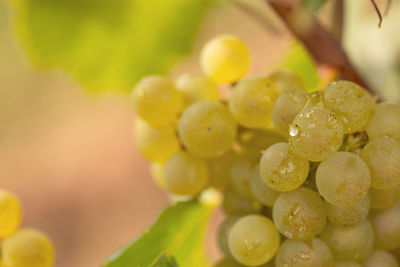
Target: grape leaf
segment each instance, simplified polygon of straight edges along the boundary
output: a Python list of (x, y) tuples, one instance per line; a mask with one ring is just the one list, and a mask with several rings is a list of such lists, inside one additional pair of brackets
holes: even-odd
[(153, 267), (178, 267), (178, 265), (176, 262), (175, 258), (171, 255), (166, 253), (162, 253), (160, 257), (150, 266)]
[(93, 91), (100, 91), (111, 89), (130, 91), (137, 80), (144, 75), (152, 73), (164, 73), (181, 57), (190, 52), (196, 31), (204, 15), (212, 0), (112, 0), (13, 0), (13, 5), (16, 10), (16, 27), (18, 35), (34, 64), (45, 69), (60, 67), (73, 75), (87, 88)]
[(304, 6), (306, 6), (309, 10), (314, 11), (316, 11), (324, 5), (327, 1), (328, 0), (302, 0)]
[(203, 240), (207, 223), (212, 210), (212, 206), (201, 202), (197, 200), (188, 200), (190, 201), (179, 202), (169, 207), (162, 212), (156, 222), (138, 239), (120, 250), (110, 257), (104, 267), (148, 267), (162, 253), (166, 251), (174, 256), (177, 262), (181, 266), (197, 266), (201, 267), (208, 266), (203, 253)]

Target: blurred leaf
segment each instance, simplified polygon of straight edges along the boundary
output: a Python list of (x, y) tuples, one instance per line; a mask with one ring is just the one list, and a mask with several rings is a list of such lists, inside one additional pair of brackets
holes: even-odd
[(178, 265), (176, 262), (176, 261), (172, 255), (165, 253), (164, 253), (150, 266), (153, 267), (178, 267)]
[(322, 7), (327, 1), (328, 0), (302, 0), (303, 4), (310, 10), (315, 11)]
[(18, 34), (34, 64), (42, 68), (49, 68), (60, 67), (68, 71), (88, 88), (93, 91), (100, 91), (110, 89), (129, 91), (141, 76), (152, 73), (164, 73), (181, 57), (190, 52), (196, 31), (211, 0), (112, 0), (12, 0), (17, 12), (16, 23)]
[(190, 201), (180, 202), (169, 207), (162, 212), (156, 222), (138, 239), (113, 255), (104, 266), (109, 267), (145, 267), (150, 265), (162, 252), (167, 251), (173, 255), (180, 266), (196, 266), (203, 267), (208, 265), (203, 253), (203, 242), (206, 227), (212, 209), (211, 205), (204, 204), (195, 199)]

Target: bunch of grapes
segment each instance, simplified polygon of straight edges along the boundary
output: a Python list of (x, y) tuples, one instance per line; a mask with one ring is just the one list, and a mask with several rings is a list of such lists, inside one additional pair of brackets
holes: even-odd
[(52, 267), (54, 264), (54, 248), (49, 238), (43, 233), (34, 229), (26, 228), (18, 229), (22, 220), (22, 211), (20, 203), (16, 196), (10, 192), (0, 189), (0, 267)]
[[(218, 232), (218, 243), (225, 258), (215, 265), (219, 267), (255, 266), (296, 267), (349, 267), (353, 266), (382, 267), (399, 266), (391, 251), (400, 248), (400, 106), (389, 103), (376, 103), (375, 99), (359, 85), (349, 81), (337, 81), (316, 92), (308, 93), (301, 78), (290, 72), (282, 70), (269, 75), (243, 78), (251, 64), (247, 46), (235, 36), (223, 35), (210, 40), (201, 51), (201, 64), (204, 75), (183, 75), (175, 83), (162, 76), (149, 76), (142, 79), (132, 93), (134, 106), (138, 116), (135, 128), (139, 149), (151, 163), (151, 170), (158, 184), (173, 195), (196, 196), (204, 189), (210, 187), (220, 190), (223, 195), (223, 207), (226, 217)], [(227, 97), (221, 97), (217, 83), (233, 85)]]

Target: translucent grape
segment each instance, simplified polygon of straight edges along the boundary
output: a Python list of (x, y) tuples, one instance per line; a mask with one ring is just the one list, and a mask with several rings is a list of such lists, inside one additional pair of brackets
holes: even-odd
[(4, 266), (9, 267), (52, 267), (54, 263), (54, 248), (48, 237), (39, 231), (31, 229), (20, 229), (11, 236), (3, 240), (2, 245), (1, 256)]
[(341, 151), (334, 154), (321, 163), (317, 169), (316, 178), (316, 183), (319, 191), (326, 201), (337, 206), (345, 206), (354, 205), (362, 200), (367, 194), (371, 181), (371, 177), (367, 166), (360, 157), (349, 152), (345, 152)]
[(246, 198), (241, 196), (233, 190), (231, 188), (227, 188), (224, 193), (224, 196), (222, 206), (225, 213), (230, 216), (239, 216), (256, 213), (260, 213), (262, 208), (262, 205), (257, 201), (253, 199)]
[(304, 158), (311, 161), (322, 161), (334, 153), (340, 148), (343, 138), (343, 127), (336, 117), (335, 113), (325, 108), (321, 104), (316, 105), (305, 109), (296, 116), (289, 128), (290, 142), (296, 153), (297, 153)]
[(290, 71), (286, 70), (279, 70), (269, 75), (268, 78), (272, 80), (278, 88), (282, 94), (283, 93), (290, 91), (301, 90), (305, 90), (305, 85), (301, 77)]
[(232, 189), (236, 191), (240, 195), (247, 198), (254, 198), (250, 185), (250, 181), (253, 174), (254, 168), (253, 164), (243, 157), (239, 157), (232, 165), (230, 170), (224, 170), (226, 171), (230, 171), (231, 175), (231, 180), (230, 182)]
[(365, 267), (359, 263), (355, 262), (349, 262), (345, 261), (347, 262), (339, 262), (335, 263), (334, 267)]
[(371, 200), (371, 209), (377, 210), (381, 210), (386, 209), (390, 207), (396, 203), (400, 198), (400, 187), (395, 187), (397, 188), (386, 190), (380, 190), (372, 188), (370, 188), (369, 193)]
[(377, 212), (372, 215), (371, 221), (374, 227), (376, 242), (377, 247), (385, 249), (392, 250), (400, 246), (400, 200), (397, 203), (388, 209)]
[(333, 263), (334, 263), (332, 254), (328, 246), (324, 242), (317, 238), (313, 238), (313, 239), (305, 242), (301, 241), (289, 240), (285, 240), (279, 250), (275, 259), (275, 267), (333, 267)]
[(329, 84), (323, 91), (322, 98), (325, 106), (337, 115), (343, 126), (344, 133), (350, 133), (363, 130), (374, 109), (374, 101), (371, 95), (360, 86), (350, 81), (336, 81)]
[(273, 208), (273, 219), (277, 228), (282, 234), (291, 239), (300, 240), (308, 240), (313, 238), (323, 230), (326, 224), (327, 216), (324, 204), (322, 200), (317, 193), (307, 188), (302, 187), (293, 191), (281, 194), (276, 201)]
[(176, 89), (171, 81), (164, 77), (156, 75), (147, 76), (138, 82), (132, 93), (132, 97), (133, 103), (136, 113), (148, 123), (153, 126), (168, 125), (176, 121), (178, 113), (182, 110), (183, 106), (181, 94)]
[(371, 174), (371, 187), (376, 189), (385, 190), (392, 189), (400, 185), (400, 143), (391, 138), (383, 137), (373, 140), (366, 145), (361, 152), (360, 156), (368, 166)]
[(254, 168), (253, 174), (250, 181), (250, 184), (252, 192), (255, 198), (263, 204), (269, 207), (273, 207), (274, 204), (276, 200), (280, 194), (280, 192), (274, 190), (265, 183), (260, 174), (259, 165)]
[(221, 103), (210, 101), (199, 101), (187, 108), (182, 115), (179, 122), (179, 136), (185, 146), (191, 153), (200, 157), (211, 158), (220, 156), (230, 149), (236, 136), (237, 128), (236, 123), (228, 108)]
[[(213, 267), (246, 267), (246, 265), (243, 265), (238, 262), (232, 258), (225, 258), (221, 260)], [(274, 267), (273, 260), (272, 260), (264, 264), (257, 267)]]
[(373, 140), (385, 136), (393, 138), (400, 142), (400, 106), (391, 103), (382, 103), (378, 104), (366, 127), (366, 130), (368, 134), (369, 138)]
[(230, 35), (220, 35), (208, 41), (201, 51), (201, 66), (204, 73), (218, 83), (231, 83), (237, 81), (247, 73), (250, 66), (250, 54), (248, 49), (244, 42), (236, 36)]
[(176, 85), (178, 91), (182, 93), (183, 97), (184, 106), (186, 107), (192, 104), (197, 101), (203, 100), (207, 100), (216, 101), (220, 100), (220, 93), (217, 85), (212, 81), (206, 77), (201, 75), (185, 74), (178, 78)]
[(229, 107), (232, 113), (238, 122), (244, 126), (250, 128), (264, 128), (269, 127), (272, 123), (272, 109), (275, 101), (279, 95), (279, 91), (272, 81), (264, 77), (248, 77), (238, 82), (235, 86), (229, 100)]
[(16, 231), (20, 224), (22, 219), (22, 209), (20, 203), (18, 199), (15, 195), (10, 192), (0, 189), (0, 238), (6, 237), (12, 234)]
[(267, 263), (267, 262), (273, 258), (279, 248), (280, 236), (272, 221), (265, 217), (258, 215), (248, 215), (238, 220), (232, 227), (229, 233), (228, 241), (230, 250), (234, 258), (241, 263), (248, 266), (255, 266)]
[(328, 219), (333, 223), (339, 225), (347, 226), (354, 225), (360, 223), (366, 219), (369, 212), (370, 204), (370, 198), (367, 194), (364, 199), (357, 203), (353, 205), (347, 206), (336, 206), (326, 202), (327, 211), (328, 213)]
[(200, 192), (207, 184), (209, 177), (209, 173), (207, 165), (204, 160), (198, 158), (186, 152), (180, 152), (169, 159), (166, 163), (164, 167), (164, 174), (166, 186), (169, 191), (174, 194), (181, 195), (194, 195)]
[(365, 267), (399, 267), (399, 265), (395, 257), (390, 253), (386, 251), (382, 250), (375, 250), (364, 263)]
[(364, 221), (359, 224), (351, 226), (338, 226), (331, 223), (328, 223), (326, 227), (319, 237), (330, 247), (336, 260), (348, 260), (361, 261), (366, 259), (371, 252), (373, 247), (374, 239), (374, 232), (372, 227), (369, 221)]
[(309, 162), (296, 154), (294, 152), (287, 143), (278, 143), (269, 147), (264, 153), (260, 161), (260, 173), (262, 178), (267, 185), (276, 191), (285, 192), (293, 190), (301, 185), (307, 178), (309, 171)]
[(234, 152), (230, 150), (221, 156), (212, 159), (208, 161), (210, 175), (209, 184), (212, 187), (218, 189), (224, 189), (232, 179), (230, 170), (235, 162), (237, 156)]
[(228, 241), (229, 232), (234, 224), (239, 218), (240, 217), (227, 217), (220, 225), (218, 229), (217, 238), (218, 245), (220, 249), (224, 254), (226, 256), (232, 257), (231, 253), (230, 253)]
[(152, 163), (150, 166), (150, 172), (154, 182), (155, 182), (156, 186), (157, 184), (160, 188), (165, 189), (166, 189), (166, 184), (163, 172), (164, 172), (164, 165), (159, 163)]

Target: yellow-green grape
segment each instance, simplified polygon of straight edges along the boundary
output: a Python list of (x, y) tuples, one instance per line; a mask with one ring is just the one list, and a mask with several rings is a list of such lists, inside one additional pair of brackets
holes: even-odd
[(369, 138), (373, 140), (385, 136), (393, 138), (400, 142), (400, 106), (390, 103), (381, 103), (376, 106), (375, 110), (368, 123), (366, 127), (367, 135), (368, 133)]
[(263, 216), (257, 215), (248, 215), (238, 220), (232, 227), (229, 233), (228, 243), (231, 253), (236, 260), (241, 263), (248, 266), (255, 266), (265, 264), (273, 258), (279, 248), (280, 240), (280, 236), (276, 228), (271, 220)]
[[(246, 265), (243, 265), (236, 261), (235, 259), (231, 258), (224, 258), (218, 262), (213, 266), (216, 267), (246, 267)], [(258, 266), (259, 267), (275, 267), (274, 264), (273, 260), (271, 260), (265, 264)]]
[(365, 267), (399, 267), (399, 265), (395, 257), (390, 253), (384, 250), (375, 250), (364, 263)]
[(325, 106), (337, 115), (343, 126), (344, 133), (347, 134), (363, 130), (374, 109), (374, 101), (371, 95), (360, 86), (350, 81), (336, 81), (329, 84), (323, 91), (322, 98)]
[(260, 161), (260, 173), (262, 178), (267, 185), (276, 191), (285, 192), (293, 190), (300, 186), (307, 178), (309, 171), (309, 165), (308, 161), (295, 154), (293, 150), (290, 147), (288, 143), (278, 143), (269, 147), (264, 153)]
[(264, 77), (248, 77), (238, 82), (235, 86), (229, 100), (229, 107), (236, 120), (242, 125), (249, 128), (266, 128), (272, 125), (272, 109), (276, 99), (279, 95), (279, 90), (272, 81)]
[(201, 66), (204, 73), (213, 80), (219, 83), (230, 83), (238, 81), (241, 78), (247, 73), (250, 66), (250, 53), (245, 43), (237, 37), (232, 35), (220, 35), (208, 41), (201, 51)]
[(389, 250), (392, 250), (400, 246), (400, 200), (397, 203), (388, 209), (377, 212), (372, 215), (371, 221), (374, 227), (376, 242), (377, 247)]
[(222, 206), (225, 213), (230, 216), (239, 216), (256, 213), (260, 213), (262, 208), (262, 206), (257, 200), (253, 199), (246, 198), (242, 196), (240, 196), (237, 192), (230, 188), (227, 188), (224, 192), (224, 196)]
[(136, 141), (140, 151), (149, 161), (156, 162), (164, 162), (173, 155), (180, 151), (180, 146), (178, 138), (173, 127), (169, 125), (162, 126), (156, 127), (158, 128), (153, 127), (138, 117), (135, 122), (135, 135)]
[(400, 143), (394, 139), (386, 137), (384, 137), (373, 140), (366, 145), (361, 152), (360, 156), (368, 166), (371, 174), (371, 187), (376, 189), (385, 190), (392, 189), (400, 185)]
[[(321, 161), (338, 151), (342, 143), (343, 137), (343, 127), (336, 117), (335, 113), (324, 107), (320, 104), (304, 109), (296, 116), (289, 128), (290, 142), (296, 153), (297, 153), (304, 158), (311, 161)], [(314, 101), (312, 98), (310, 101)]]
[(22, 209), (19, 201), (17, 197), (12, 193), (8, 191), (0, 189), (0, 238), (6, 237), (12, 234), (16, 231), (20, 224), (22, 219)]
[(286, 70), (280, 70), (273, 73), (268, 76), (276, 85), (282, 94), (283, 93), (290, 91), (301, 90), (305, 90), (305, 85), (301, 77), (294, 73), (290, 71)]
[(251, 189), (253, 194), (255, 198), (263, 204), (269, 207), (273, 207), (274, 204), (276, 200), (280, 194), (280, 192), (274, 190), (265, 183), (260, 174), (259, 166), (256, 166), (251, 177), (250, 184)]
[(318, 234), (324, 229), (327, 219), (327, 215), (324, 204), (322, 200), (317, 193), (307, 188), (302, 187), (293, 191), (281, 194), (276, 201), (273, 208), (273, 219), (277, 228), (282, 234), (291, 239), (300, 240), (310, 240)]
[(371, 209), (376, 210), (383, 210), (389, 208), (395, 204), (400, 198), (400, 186), (396, 187), (397, 188), (386, 190), (380, 190), (372, 188), (370, 188), (369, 193), (371, 200)]
[(253, 164), (243, 157), (239, 157), (232, 165), (230, 170), (225, 171), (230, 171), (231, 175), (231, 182), (230, 180), (231, 188), (234, 190), (240, 195), (247, 198), (254, 198), (250, 185), (250, 181), (253, 174), (253, 168), (254, 168)]
[(307, 100), (308, 95), (305, 91), (299, 90), (294, 91), (289, 91), (281, 94), (277, 99), (273, 107), (272, 112), (272, 116), (274, 127), (280, 132), (286, 136), (290, 135), (289, 134), (289, 126), (293, 121), (297, 114), (301, 111)]
[(328, 223), (326, 227), (319, 237), (330, 247), (336, 260), (348, 260), (361, 261), (366, 259), (371, 252), (373, 248), (374, 240), (374, 231), (369, 221), (364, 221), (359, 224), (351, 226), (338, 226), (331, 223)]
[(328, 246), (324, 242), (317, 238), (314, 238), (308, 241), (285, 240), (278, 251), (277, 255), (275, 259), (275, 267), (332, 267), (334, 263), (332, 254)]
[(370, 198), (368, 194), (364, 199), (357, 203), (353, 205), (347, 206), (336, 206), (326, 202), (326, 206), (328, 214), (328, 219), (333, 223), (339, 225), (347, 226), (354, 225), (360, 223), (366, 219), (369, 212), (370, 206)]
[(218, 245), (221, 251), (225, 256), (232, 257), (231, 253), (230, 253), (228, 241), (229, 232), (234, 224), (235, 224), (239, 217), (227, 217), (220, 225), (218, 229), (217, 235), (217, 239)]
[(148, 123), (153, 126), (168, 125), (176, 121), (178, 113), (183, 109), (183, 103), (181, 93), (178, 92), (171, 81), (167, 78), (156, 75), (150, 75), (152, 76), (147, 76), (138, 82), (132, 93), (133, 103), (136, 113)]
[(4, 239), (2, 243), (1, 256), (4, 267), (52, 267), (54, 263), (54, 248), (49, 238), (44, 234), (36, 230), (30, 229), (21, 229), (9, 237)]
[(179, 122), (179, 135), (184, 145), (191, 153), (200, 157), (211, 158), (220, 156), (230, 149), (236, 136), (237, 126), (235, 121), (228, 108), (219, 102), (209, 101), (200, 101), (193, 104), (186, 109), (182, 115)]
[(181, 195), (193, 195), (197, 194), (207, 185), (209, 177), (209, 173), (207, 165), (204, 160), (198, 158), (186, 152), (181, 152), (171, 157), (165, 164), (164, 169), (164, 174), (166, 186), (169, 191), (174, 194)]
[(332, 155), (320, 164), (317, 170), (316, 177), (316, 183), (319, 191), (326, 201), (337, 206), (345, 206), (354, 205), (362, 200), (367, 194), (371, 181), (371, 176), (367, 166), (360, 157), (349, 152), (344, 152), (340, 151)]
[(339, 262), (335, 263), (334, 267), (365, 267), (359, 263), (355, 262), (351, 262), (347, 261), (345, 262)]
[(231, 172), (229, 171), (232, 167), (235, 161), (237, 156), (234, 151), (230, 150), (221, 156), (212, 159), (208, 161), (209, 170), (210, 174), (209, 185), (214, 188), (222, 190), (226, 187), (231, 180)]
[(176, 83), (177, 90), (182, 93), (183, 97), (184, 105), (186, 107), (192, 104), (197, 101), (204, 100), (209, 100), (216, 101), (220, 100), (220, 93), (217, 84), (206, 77), (202, 75), (184, 74), (179, 77)]
[(150, 166), (150, 172), (154, 182), (155, 182), (156, 186), (157, 184), (160, 188), (165, 189), (166, 189), (166, 184), (163, 172), (164, 172), (164, 165), (159, 163), (152, 163)]

